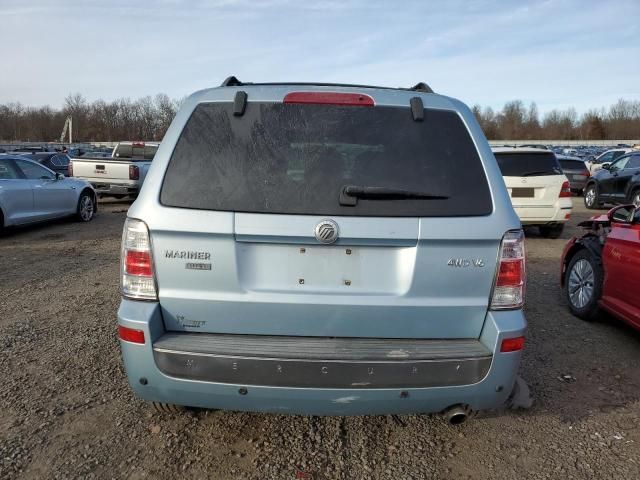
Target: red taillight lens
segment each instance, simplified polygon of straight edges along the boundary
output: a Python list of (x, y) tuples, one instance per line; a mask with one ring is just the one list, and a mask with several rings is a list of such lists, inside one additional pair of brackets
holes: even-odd
[(524, 263), (522, 260), (503, 260), (500, 264), (498, 275), (496, 282), (496, 287), (514, 286), (518, 286), (522, 284)]
[(126, 252), (124, 268), (124, 273), (129, 275), (144, 276), (153, 276), (153, 271), (151, 261), (151, 255), (149, 251), (134, 251), (128, 250)]
[(522, 230), (510, 231), (504, 235), (500, 248), (500, 252), (499, 263), (492, 296), (490, 308), (494, 310), (520, 308), (524, 305), (525, 282), (526, 278), (525, 265), (525, 257), (524, 234)]
[(139, 167), (135, 165), (130, 165), (129, 168), (129, 179), (134, 180), (138, 180), (139, 178)]
[(68, 165), (68, 175), (69, 177), (73, 177), (73, 162), (70, 162)]
[(145, 344), (145, 339), (144, 332), (141, 330), (133, 329), (119, 325), (118, 328), (118, 335), (120, 339), (129, 342), (139, 344)]
[(121, 259), (121, 289), (123, 296), (137, 300), (157, 300), (157, 294), (150, 240), (147, 227), (142, 221), (134, 219), (127, 219), (124, 226)]
[(504, 353), (509, 352), (521, 351), (524, 347), (525, 341), (525, 336), (520, 336), (520, 337), (504, 339), (501, 345), (500, 351)]
[(325, 92), (291, 92), (285, 96), (283, 103), (288, 104), (324, 104), (350, 106), (375, 106), (373, 98), (367, 94), (349, 93)]
[(562, 185), (559, 196), (559, 198), (571, 197), (571, 192), (570, 185), (568, 181), (565, 181)]

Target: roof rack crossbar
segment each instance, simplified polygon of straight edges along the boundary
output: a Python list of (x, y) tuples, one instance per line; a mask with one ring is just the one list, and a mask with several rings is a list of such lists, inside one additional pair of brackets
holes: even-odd
[(221, 84), (222, 87), (235, 87), (247, 85), (264, 86), (287, 86), (291, 85), (306, 86), (337, 87), (367, 88), (391, 90), (412, 91), (427, 93), (435, 93), (425, 82), (420, 82), (411, 88), (397, 87), (388, 87), (369, 85), (337, 83), (313, 82), (268, 82), (262, 83), (242, 82), (234, 76), (229, 76)]

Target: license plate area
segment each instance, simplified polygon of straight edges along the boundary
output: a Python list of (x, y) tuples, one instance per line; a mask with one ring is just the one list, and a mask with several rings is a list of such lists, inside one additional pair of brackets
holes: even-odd
[(531, 198), (535, 197), (535, 189), (533, 188), (512, 188), (511, 198)]
[(415, 263), (416, 247), (344, 246), (322, 246), (239, 242), (236, 249), (239, 272), (239, 278), (243, 288), (254, 291), (310, 293), (400, 295), (409, 289)]

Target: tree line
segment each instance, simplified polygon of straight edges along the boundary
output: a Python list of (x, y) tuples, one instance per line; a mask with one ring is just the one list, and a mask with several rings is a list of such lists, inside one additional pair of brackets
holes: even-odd
[[(154, 97), (147, 96), (134, 100), (123, 98), (108, 102), (101, 100), (89, 102), (79, 93), (67, 96), (61, 109), (55, 109), (49, 106), (31, 107), (16, 102), (0, 105), (0, 140), (5, 142), (20, 141), (58, 141), (66, 118), (71, 115), (73, 119), (73, 139), (77, 142), (89, 142), (131, 140), (161, 140), (177, 111), (182, 100), (172, 99), (165, 94), (159, 94)], [(541, 116), (535, 103), (531, 103), (528, 109), (521, 100), (508, 101), (501, 110), (495, 111), (489, 107), (473, 106), (473, 112), (489, 140), (589, 140), (640, 139), (640, 101), (621, 99), (607, 109), (593, 109), (579, 116), (573, 107), (566, 110), (552, 110)]]
[(90, 103), (80, 94), (72, 94), (67, 96), (61, 109), (55, 109), (49, 106), (35, 107), (24, 106), (20, 103), (11, 103), (0, 105), (0, 140), (7, 142), (16, 141), (48, 142), (59, 141), (66, 118), (72, 115), (73, 123), (73, 142), (89, 142), (131, 140), (161, 140), (178, 110), (181, 100), (172, 99), (165, 94), (159, 94), (154, 97), (147, 96), (134, 100), (123, 98), (108, 102), (100, 99)]
[(489, 107), (483, 108), (476, 104), (472, 109), (488, 139), (495, 140), (606, 140), (624, 139), (635, 140), (640, 139), (640, 101), (621, 99), (607, 109), (592, 109), (579, 116), (574, 108), (563, 110), (551, 110), (540, 117), (536, 103), (531, 103), (527, 109), (521, 100), (507, 102), (501, 110), (496, 112)]

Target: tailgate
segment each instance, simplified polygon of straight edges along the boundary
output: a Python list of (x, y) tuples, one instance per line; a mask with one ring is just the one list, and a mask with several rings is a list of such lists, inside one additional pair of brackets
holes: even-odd
[(504, 177), (512, 201), (513, 207), (553, 207), (557, 201), (563, 184), (566, 179), (565, 175), (551, 175), (547, 176), (515, 177)]
[[(339, 241), (332, 245), (319, 245), (313, 231), (323, 217), (219, 213), (184, 211), (170, 231), (153, 231), (152, 239), (160, 302), (167, 330), (238, 334), (402, 338), (477, 338), (484, 323), (494, 276), (499, 239), (470, 238), (467, 230), (443, 229), (439, 219), (336, 218), (341, 233)], [(209, 226), (193, 232), (193, 224), (207, 223), (225, 226), (214, 232)], [(466, 226), (483, 229), (477, 219), (470, 219)]]
[(115, 182), (129, 182), (129, 167), (132, 162), (122, 161), (117, 161), (106, 159), (87, 160), (81, 159), (72, 159), (73, 165), (73, 173), (74, 177), (82, 178), (94, 183), (98, 183), (102, 182), (106, 183)]

